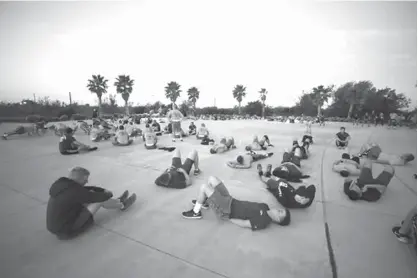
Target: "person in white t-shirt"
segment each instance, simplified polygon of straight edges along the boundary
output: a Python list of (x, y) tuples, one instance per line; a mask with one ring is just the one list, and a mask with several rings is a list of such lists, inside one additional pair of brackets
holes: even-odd
[(127, 146), (131, 144), (132, 144), (133, 140), (129, 138), (129, 136), (125, 129), (123, 125), (122, 124), (119, 128), (119, 130), (117, 131), (113, 141), (112, 144), (116, 146)]
[(146, 127), (144, 135), (145, 144), (144, 144), (146, 149), (156, 149), (157, 147), (157, 137), (155, 133), (148, 123), (146, 126)]

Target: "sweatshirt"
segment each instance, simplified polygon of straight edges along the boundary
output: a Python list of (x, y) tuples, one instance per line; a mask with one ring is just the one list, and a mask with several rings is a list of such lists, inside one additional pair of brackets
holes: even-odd
[(85, 209), (84, 205), (92, 203), (104, 202), (112, 197), (112, 193), (106, 191), (102, 188), (91, 186), (83, 186), (72, 180), (66, 177), (62, 177), (53, 183), (49, 191), (50, 196), (47, 207), (47, 214), (46, 221), (48, 231), (54, 234), (69, 232), (80, 214)]

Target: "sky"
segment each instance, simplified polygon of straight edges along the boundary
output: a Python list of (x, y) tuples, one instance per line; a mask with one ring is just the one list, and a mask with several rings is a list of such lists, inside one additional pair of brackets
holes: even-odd
[[(104, 75), (109, 81), (108, 93), (115, 93), (114, 81), (118, 75), (128, 74), (136, 81), (130, 100), (135, 104), (153, 103), (158, 100), (166, 102), (164, 88), (171, 81), (179, 82), (182, 91), (179, 103), (187, 98), (187, 90), (194, 85), (200, 90), (200, 98), (197, 103), (198, 107), (210, 106), (231, 107), (237, 104), (232, 95), (233, 86), (241, 84), (247, 88), (247, 95), (242, 104), (257, 100), (261, 88), (267, 88), (267, 104), (274, 106), (292, 106), (301, 94), (319, 85), (341, 85), (348, 81), (371, 80), (377, 88), (391, 87), (408, 96), (416, 103), (417, 63), (417, 2), (346, 2), (214, 0), (208, 1), (184, 0), (153, 0), (129, 2), (0, 2), (0, 100), (9, 101), (46, 97), (68, 102), (70, 91), (74, 102), (95, 104), (98, 99), (85, 88), (93, 73)], [(122, 97), (117, 96), (118, 104), (123, 105)]]

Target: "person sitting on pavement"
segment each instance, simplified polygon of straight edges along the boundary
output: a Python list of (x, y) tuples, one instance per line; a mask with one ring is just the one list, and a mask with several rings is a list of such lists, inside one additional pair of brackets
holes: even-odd
[(161, 127), (159, 123), (158, 124), (157, 120), (154, 119), (151, 126), (153, 130), (157, 136), (161, 136), (162, 134)]
[(257, 171), (261, 181), (267, 185), (267, 190), (273, 194), (273, 195), (281, 205), (287, 208), (305, 208), (309, 207), (312, 203), (315, 197), (316, 189), (314, 185), (304, 186), (305, 185), (300, 186), (296, 189), (285, 180), (272, 176), (271, 170), (272, 166), (269, 164), (264, 172), (261, 164), (257, 164)]
[(128, 121), (124, 126), (125, 129), (129, 136), (130, 137), (139, 137), (143, 135), (141, 129), (135, 126), (135, 125), (132, 121)]
[(196, 135), (197, 139), (203, 139), (206, 135), (207, 137), (209, 136), (209, 132), (204, 123), (202, 123), (201, 126), (198, 131)]
[[(310, 176), (309, 175), (305, 175), (302, 173), (300, 161), (300, 156), (298, 155), (299, 149), (296, 149), (295, 153), (286, 151), (284, 152), (281, 164), (272, 171), (273, 176), (293, 182), (301, 182), (301, 179), (309, 178)], [(296, 153), (297, 155), (294, 154)]]
[(217, 215), (219, 215), (221, 219), (229, 221), (243, 228), (249, 228), (254, 231), (267, 228), (272, 222), (282, 226), (286, 226), (290, 224), (291, 217), (288, 209), (271, 209), (266, 203), (254, 202), (239, 200), (231, 196), (224, 184), (218, 177), (211, 176), (206, 184), (203, 184), (200, 188), (198, 195), (197, 200), (192, 200), (193, 209), (182, 213), (183, 217), (187, 219), (201, 219), (202, 217), (201, 209), (208, 209), (209, 206), (213, 208)]
[(267, 147), (273, 147), (273, 146), (270, 142), (269, 137), (266, 135), (263, 136), (261, 140), (259, 140), (257, 135), (254, 135), (252, 144), (245, 147), (246, 152), (247, 151), (251, 151), (267, 150)]
[(53, 183), (49, 191), (50, 196), (48, 202), (46, 216), (46, 226), (48, 231), (56, 236), (60, 239), (70, 239), (84, 232), (94, 224), (94, 216), (98, 210), (102, 207), (106, 209), (117, 209), (124, 211), (130, 207), (135, 202), (136, 198), (135, 194), (129, 196), (129, 192), (125, 191), (119, 198), (113, 198), (113, 193), (101, 187), (87, 186), (90, 173), (86, 168), (76, 167), (70, 171), (68, 177), (62, 177)]
[(193, 123), (195, 122), (191, 122), (189, 126), (189, 135), (196, 135), (197, 133), (197, 128), (195, 124)]
[(231, 161), (229, 161), (225, 164), (230, 167), (236, 169), (247, 169), (251, 168), (253, 162), (255, 162), (272, 156), (273, 154), (274, 153), (261, 152), (257, 152), (251, 151), (242, 155), (238, 155), (235, 160)]
[(74, 136), (73, 137), (74, 132), (71, 128), (67, 128), (64, 135), (60, 137), (59, 145), (59, 149), (60, 153), (64, 155), (68, 155), (82, 153), (93, 151), (97, 150), (99, 148), (95, 147), (91, 147), (80, 142), (76, 140)]
[(171, 166), (162, 174), (155, 180), (155, 184), (159, 186), (171, 188), (182, 189), (187, 187), (191, 185), (192, 181), (189, 176), (193, 165), (194, 167), (194, 175), (198, 175), (200, 173), (199, 164), (199, 159), (197, 151), (195, 150), (190, 153), (182, 165), (180, 149), (176, 149), (176, 150), (173, 156)]
[(234, 138), (232, 137), (223, 137), (218, 144), (213, 145), (210, 150), (210, 153), (213, 154), (218, 154), (223, 153), (231, 149), (235, 149), (236, 147), (234, 143)]
[(337, 147), (341, 149), (347, 147), (350, 139), (351, 139), (350, 135), (346, 132), (345, 127), (341, 127), (339, 132), (336, 135), (335, 142)]
[(359, 155), (361, 157), (365, 156), (369, 159), (376, 163), (383, 164), (388, 164), (396, 166), (402, 166), (415, 159), (414, 155), (411, 153), (400, 154), (402, 155), (384, 153), (381, 147), (376, 143), (370, 142), (372, 143), (367, 143), (362, 146)]
[(390, 165), (385, 165), (384, 169), (377, 178), (374, 178), (372, 174), (372, 160), (366, 160), (361, 170), (360, 175), (358, 179), (354, 179), (346, 178), (344, 182), (344, 192), (348, 197), (350, 199), (354, 201), (359, 200), (363, 200), (371, 202), (374, 202), (380, 199), (382, 195), (383, 195), (395, 173), (395, 169)]
[(90, 132), (90, 137), (91, 141), (96, 142), (98, 142), (102, 140), (107, 140), (111, 138), (111, 134), (109, 133), (107, 129), (104, 129), (97, 121), (93, 123), (93, 126)]
[(158, 140), (156, 135), (152, 129), (149, 124), (146, 124), (146, 127), (144, 135), (145, 142), (144, 144), (146, 149), (150, 150), (151, 149), (156, 149), (157, 147), (157, 142)]
[(332, 168), (333, 171), (339, 173), (342, 177), (355, 176), (359, 176), (361, 171), (360, 159), (356, 156), (351, 156), (347, 153), (343, 153), (341, 159), (334, 162)]
[(123, 125), (121, 125), (116, 133), (112, 143), (115, 146), (128, 146), (132, 144), (133, 143), (133, 139), (130, 138)]

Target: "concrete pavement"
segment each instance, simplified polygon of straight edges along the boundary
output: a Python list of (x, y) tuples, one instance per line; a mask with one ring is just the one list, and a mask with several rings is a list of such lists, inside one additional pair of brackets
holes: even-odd
[[(406, 245), (399, 243), (391, 232), (392, 226), (399, 223), (416, 202), (416, 184), (412, 177), (416, 170), (416, 160), (406, 166), (396, 168), (396, 174), (383, 198), (376, 203), (354, 202), (347, 199), (342, 190), (343, 179), (331, 170), (332, 162), (340, 157), (341, 151), (336, 149), (330, 140), (342, 124), (330, 124), (325, 127), (313, 126), (314, 144), (311, 148), (312, 158), (303, 162), (302, 169), (312, 177), (305, 182), (317, 186), (317, 198), (310, 208), (303, 210), (291, 210), (292, 222), (287, 228), (274, 225), (263, 231), (253, 232), (217, 219), (213, 212), (205, 210), (203, 220), (184, 220), (180, 213), (192, 207), (190, 201), (195, 198), (199, 187), (212, 174), (222, 179), (235, 198), (267, 202), (270, 207), (281, 207), (259, 181), (254, 167), (248, 170), (236, 170), (226, 167), (225, 162), (242, 150), (245, 144), (250, 142), (253, 134), (268, 134), (274, 146), (274, 156), (261, 163), (279, 164), (284, 148), (290, 148), (294, 137), (301, 138), (304, 129), (302, 125), (260, 121), (204, 121), (214, 137), (233, 135), (238, 143), (238, 149), (221, 155), (210, 155), (207, 146), (201, 146), (195, 138), (187, 138), (182, 142), (172, 143), (168, 135), (161, 138), (160, 145), (179, 147), (184, 159), (193, 148), (199, 151), (202, 174), (194, 179), (193, 186), (182, 190), (171, 190), (154, 186), (155, 177), (170, 164), (172, 153), (156, 150), (145, 150), (141, 139), (128, 147), (114, 147), (108, 142), (96, 143), (100, 151), (74, 156), (63, 156), (58, 153), (58, 138), (50, 134), (40, 138), (23, 137), (0, 142), (0, 214), (2, 221), (0, 227), (0, 263), (2, 277), (33, 278), (98, 277), (102, 278), (118, 276), (131, 277), (290, 277), (366, 277), (371, 278), (416, 277), (416, 254)], [(45, 213), (49, 187), (58, 177), (66, 175), (72, 166), (84, 166), (91, 171), (90, 183), (108, 188), (118, 195), (126, 189), (138, 195), (137, 203), (126, 212), (100, 210), (95, 218), (97, 226), (72, 241), (60, 241), (46, 231)], [(369, 139), (378, 141), (386, 152), (395, 153), (411, 152), (417, 154), (416, 131), (404, 129), (395, 131), (384, 128), (362, 128), (344, 124), (353, 138), (350, 146), (353, 151), (359, 149), (362, 143)], [(1, 124), (0, 133), (16, 126), (12, 124)], [(88, 138), (79, 131), (76, 138), (88, 144)], [(373, 171), (375, 176), (382, 167), (375, 164)]]

